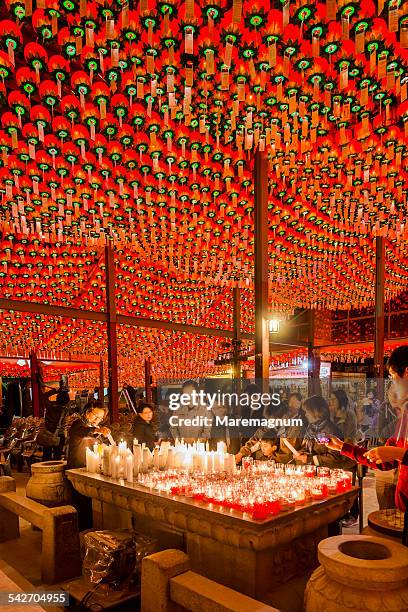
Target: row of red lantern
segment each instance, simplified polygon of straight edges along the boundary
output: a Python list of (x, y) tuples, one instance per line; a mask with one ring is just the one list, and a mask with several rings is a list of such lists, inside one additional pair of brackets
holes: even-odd
[[(320, 243), (311, 241), (306, 252), (311, 253), (304, 259), (304, 247), (300, 247), (287, 237), (278, 237), (274, 246), (275, 253), (271, 253), (271, 270), (270, 293), (276, 297), (270, 308), (281, 310), (287, 304), (306, 306), (310, 294), (316, 293), (316, 280), (324, 277), (326, 288), (320, 290), (319, 305), (330, 307), (336, 299), (338, 306), (348, 308), (357, 294), (362, 304), (367, 304), (373, 299), (374, 271), (370, 264), (372, 249), (357, 249), (358, 243), (353, 244), (354, 261), (351, 265), (346, 254), (340, 257), (342, 251), (328, 254), (327, 248), (316, 250)], [(51, 302), (75, 305), (72, 301), (82, 292), (81, 301), (75, 304), (100, 309), (105, 304), (104, 283), (104, 273), (101, 267), (94, 267), (90, 278), (89, 274), (95, 255), (87, 260), (87, 265), (80, 268), (81, 276), (77, 274), (76, 267), (82, 259), (65, 247), (56, 248), (53, 254), (47, 257), (36, 258), (35, 249), (30, 256), (30, 244), (24, 250), (20, 245), (11, 253), (10, 241), (3, 242), (4, 253), (0, 260), (3, 266), (0, 279), (6, 297), (23, 297), (25, 293), (41, 295), (47, 295)], [(123, 312), (140, 316), (168, 311), (173, 320), (186, 323), (185, 316), (191, 316), (190, 322), (206, 324), (193, 318), (200, 314), (205, 317), (205, 310), (210, 320), (216, 313), (209, 307), (215, 295), (225, 293), (225, 288), (214, 290), (211, 284), (192, 278), (188, 281), (174, 271), (169, 273), (164, 266), (153, 266), (138, 256), (136, 263), (132, 265), (121, 249), (117, 264), (118, 308)], [(388, 255), (387, 297), (391, 298), (403, 289), (406, 276), (403, 263), (393, 259), (395, 253), (390, 248)], [(292, 278), (293, 294), (285, 293), (285, 283)], [(359, 278), (365, 273), (365, 284)], [(184, 316), (174, 316), (175, 311)], [(294, 276), (293, 270), (294, 265), (297, 270)], [(371, 285), (366, 281), (372, 279)]]
[[(46, 251), (36, 251), (38, 244), (14, 245), (8, 241), (4, 241), (0, 250), (0, 281), (5, 297), (20, 299), (24, 297), (31, 299), (44, 297), (53, 303), (72, 306), (101, 309), (105, 307), (106, 300), (105, 285), (105, 275), (101, 256), (95, 251), (86, 253), (67, 250), (66, 247), (55, 247)], [(188, 282), (174, 274), (169, 275), (165, 269), (151, 269), (151, 263), (141, 260), (130, 265), (127, 261), (119, 258), (116, 271), (117, 287), (117, 307), (120, 312), (157, 318), (165, 310), (174, 322), (181, 322), (225, 328), (231, 316), (231, 312), (216, 311), (213, 306), (214, 298), (223, 294), (220, 288), (215, 289), (203, 283), (199, 284)]]
[[(176, 377), (177, 372), (192, 376), (200, 376), (214, 371), (213, 361), (217, 356), (224, 339), (217, 337), (205, 337), (153, 329), (132, 327), (121, 325), (118, 329), (119, 367), (119, 377), (122, 382), (137, 380), (143, 369), (144, 358), (149, 358), (152, 363), (152, 371), (155, 378)], [(0, 317), (1, 335), (0, 350), (5, 354), (15, 351), (21, 355), (27, 355), (32, 351), (42, 349), (45, 361), (47, 356), (78, 360), (96, 358), (103, 355), (106, 362), (106, 331), (102, 323), (55, 318), (50, 324), (48, 317), (13, 313), (2, 313)]]
[[(326, 289), (320, 291), (319, 304), (330, 306), (334, 298), (341, 307), (348, 306), (357, 294), (368, 304), (373, 299), (374, 271), (369, 269), (361, 251), (360, 262), (351, 266), (346, 258), (327, 259), (327, 251), (320, 259), (314, 258), (304, 261), (291, 241), (285, 240), (286, 244), (293, 249), (282, 252), (283, 258), (271, 257), (271, 272), (270, 293), (276, 297), (270, 308), (281, 310), (285, 303), (299, 304), (307, 306), (308, 294), (315, 292), (316, 279), (323, 276), (326, 280)], [(214, 289), (211, 285), (192, 279), (188, 283), (171, 275), (163, 268), (153, 272), (141, 259), (134, 265), (119, 260), (117, 270), (117, 297), (118, 309), (125, 313), (146, 316), (167, 311), (174, 321), (204, 324), (202, 317), (213, 318), (216, 314), (211, 305), (216, 295), (225, 294), (225, 288)], [(2, 257), (3, 271), (0, 275), (6, 297), (21, 297), (31, 295), (45, 295), (53, 301), (61, 304), (101, 308), (105, 306), (104, 271), (95, 267), (91, 277), (86, 278), (90, 265), (83, 269), (81, 280), (75, 273), (75, 265), (78, 259), (60, 249), (54, 256), (39, 262), (35, 257), (25, 256), (23, 263), (20, 249), (17, 261)], [(400, 291), (404, 280), (403, 268), (391, 259), (388, 268), (387, 296), (391, 297)], [(290, 278), (293, 265), (297, 265), (297, 274), (293, 277), (293, 294), (284, 291), (286, 281)], [(303, 295), (294, 294), (298, 287), (303, 287)], [(77, 298), (82, 290), (81, 301), (75, 304), (71, 301)], [(362, 283), (360, 277), (365, 272), (366, 282)], [(223, 327), (222, 319), (213, 326)], [(372, 278), (372, 287), (367, 282), (368, 278)], [(230, 312), (221, 316), (230, 318)], [(186, 315), (191, 319), (186, 321)]]

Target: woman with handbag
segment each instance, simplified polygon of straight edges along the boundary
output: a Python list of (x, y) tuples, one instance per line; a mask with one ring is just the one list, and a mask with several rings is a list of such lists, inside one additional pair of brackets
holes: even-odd
[[(44, 426), (38, 434), (36, 440), (39, 445), (43, 447), (43, 461), (56, 460), (60, 460), (62, 456), (65, 441), (64, 430), (64, 420), (70, 400), (68, 391), (60, 387), (59, 389), (50, 388), (50, 391), (42, 391), (42, 399), (44, 407)], [(53, 395), (57, 396), (55, 401), (49, 400)]]

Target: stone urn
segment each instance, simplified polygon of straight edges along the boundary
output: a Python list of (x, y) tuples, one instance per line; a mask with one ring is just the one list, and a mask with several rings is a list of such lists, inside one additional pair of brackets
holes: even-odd
[(315, 570), (307, 584), (305, 594), (305, 612), (401, 612), (408, 611), (408, 548), (399, 543), (378, 537), (360, 535), (356, 536), (347, 536), (343, 535), (322, 540), (318, 546), (318, 556), (321, 566)]
[(26, 496), (31, 499), (49, 507), (55, 507), (65, 505), (71, 503), (71, 489), (68, 480), (66, 479), (64, 470), (67, 462), (58, 460), (59, 461), (49, 461), (36, 463), (31, 466), (31, 476), (26, 487)]

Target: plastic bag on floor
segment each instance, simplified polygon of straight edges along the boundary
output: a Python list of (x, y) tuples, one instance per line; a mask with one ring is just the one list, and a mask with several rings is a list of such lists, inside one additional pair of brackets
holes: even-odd
[(155, 541), (145, 536), (124, 529), (120, 530), (92, 531), (85, 534), (84, 539), (86, 550), (83, 565), (84, 576), (93, 584), (101, 583), (118, 586), (128, 579), (140, 575), (142, 558), (154, 552), (155, 546)]

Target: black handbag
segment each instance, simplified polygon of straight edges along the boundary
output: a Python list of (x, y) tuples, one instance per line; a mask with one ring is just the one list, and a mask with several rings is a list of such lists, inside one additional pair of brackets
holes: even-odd
[(59, 431), (64, 416), (64, 412), (62, 412), (55, 432), (50, 432), (44, 425), (39, 431), (36, 437), (36, 441), (40, 446), (45, 447), (57, 447), (60, 443), (60, 436), (56, 432)]
[(38, 435), (37, 433), (36, 441), (40, 446), (45, 447), (54, 447), (59, 445), (60, 441), (60, 436), (55, 433), (51, 432), (44, 427), (38, 431)]

